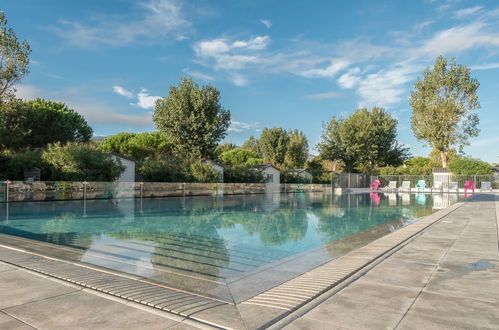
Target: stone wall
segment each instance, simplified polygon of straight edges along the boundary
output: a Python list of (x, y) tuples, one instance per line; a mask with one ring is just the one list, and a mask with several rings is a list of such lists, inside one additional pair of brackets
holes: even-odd
[(155, 182), (89, 182), (85, 184), (81, 182), (44, 182), (40, 181), (29, 183), (21, 181), (14, 181), (9, 184), (8, 194), (5, 183), (0, 184), (0, 202), (4, 202), (8, 196), (9, 202), (22, 201), (61, 200), (98, 199), (127, 198), (141, 198), (199, 196), (231, 195), (277, 193), (331, 192), (331, 186), (324, 184), (275, 184), (253, 183), (177, 183)]

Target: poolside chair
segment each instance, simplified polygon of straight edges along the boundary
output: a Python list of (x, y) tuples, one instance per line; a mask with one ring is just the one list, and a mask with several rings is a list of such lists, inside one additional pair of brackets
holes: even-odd
[(458, 183), (459, 182), (451, 182), (453, 181), (449, 182), (448, 189), (447, 189), (450, 193), (450, 191), (454, 191), (459, 192)]
[(421, 193), (417, 193), (415, 199), (417, 204), (421, 205), (425, 205), (426, 203), (426, 195)]
[(492, 190), (491, 183), (492, 182), (483, 181), (482, 183), (481, 181), (481, 186), (480, 191), (490, 191)]
[(464, 191), (466, 194), (467, 190), (472, 190), (473, 194), (475, 189), (475, 184), (473, 180), (466, 180), (464, 186)]
[(389, 183), (387, 187), (385, 189), (392, 191), (396, 191), (397, 189), (397, 181), (389, 181)]
[(443, 192), (443, 188), (442, 183), (438, 182), (434, 182), (433, 187), (432, 185), (431, 192), (433, 193), (435, 191), (439, 192)]
[(381, 184), (380, 180), (377, 179), (373, 181), (370, 185), (370, 189), (371, 191), (376, 190), (378, 190), (380, 188)]
[(403, 181), (400, 189), (402, 191), (406, 191), (410, 192), (411, 191), (410, 182), (411, 181)]
[(419, 192), (424, 192), (425, 188), (426, 188), (426, 184), (425, 180), (419, 180), (415, 187), (416, 187)]

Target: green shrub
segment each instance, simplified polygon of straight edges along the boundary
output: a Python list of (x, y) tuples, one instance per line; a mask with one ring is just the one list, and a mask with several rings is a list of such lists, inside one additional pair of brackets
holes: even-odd
[(488, 163), (479, 159), (475, 159), (470, 157), (456, 157), (449, 162), (449, 168), (454, 175), (487, 175), (492, 174), (492, 166)]
[(160, 154), (156, 154), (148, 157), (143, 161), (138, 164), (137, 171), (138, 177), (142, 180), (148, 182), (184, 182), (188, 181), (188, 175), (185, 173), (189, 171), (184, 170), (182, 164), (174, 159), (172, 157)]
[(157, 132), (146, 132), (138, 134), (136, 133), (120, 133), (106, 138), (99, 144), (98, 149), (105, 152), (113, 152), (142, 161), (146, 158), (156, 153), (169, 154), (171, 153), (172, 146), (161, 133), (156, 131)]
[(0, 155), (0, 179), (19, 180), (24, 180), (24, 171), (29, 170), (35, 167), (39, 168), (41, 171), (41, 179), (43, 180), (50, 177), (51, 173), (51, 166), (43, 161), (41, 156), (42, 152), (38, 149), (30, 150), (31, 149), (27, 149), (14, 152), (5, 152)]
[(221, 177), (219, 172), (214, 169), (210, 164), (206, 164), (199, 161), (196, 161), (190, 165), (190, 172), (191, 182), (200, 182), (209, 183), (220, 182)]
[(86, 144), (72, 142), (65, 145), (58, 143), (49, 145), (46, 151), (42, 152), (42, 160), (52, 167), (52, 171), (50, 180), (73, 181), (114, 181), (124, 171), (124, 167), (118, 162), (113, 160), (110, 155), (104, 153)]
[(220, 155), (220, 159), (224, 164), (231, 165), (236, 165), (245, 164), (251, 159), (257, 159), (258, 155), (254, 152), (253, 151), (241, 148), (237, 148), (224, 152)]

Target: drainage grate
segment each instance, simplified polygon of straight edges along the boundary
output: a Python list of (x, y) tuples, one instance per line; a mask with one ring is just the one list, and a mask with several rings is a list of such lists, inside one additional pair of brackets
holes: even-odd
[(186, 317), (194, 313), (217, 306), (227, 304), (226, 302), (165, 287), (115, 274), (110, 273), (58, 260), (16, 250), (4, 247), (0, 247), (0, 260), (7, 263), (69, 282), (122, 298), (159, 309), (181, 315)]

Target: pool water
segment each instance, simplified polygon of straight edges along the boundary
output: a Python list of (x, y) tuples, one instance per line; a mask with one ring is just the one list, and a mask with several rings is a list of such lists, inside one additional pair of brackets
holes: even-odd
[[(83, 201), (31, 202), (0, 204), (0, 233), (52, 244), (32, 245), (33, 249), (50, 255), (130, 273), (183, 289), (228, 300), (242, 300), (261, 290), (285, 280), (420, 219), (438, 209), (450, 206), (461, 198), (456, 194), (349, 194), (337, 196), (321, 193), (298, 193), (294, 194), (278, 194), (207, 197)], [(262, 277), (271, 278), (265, 285), (258, 279)]]

